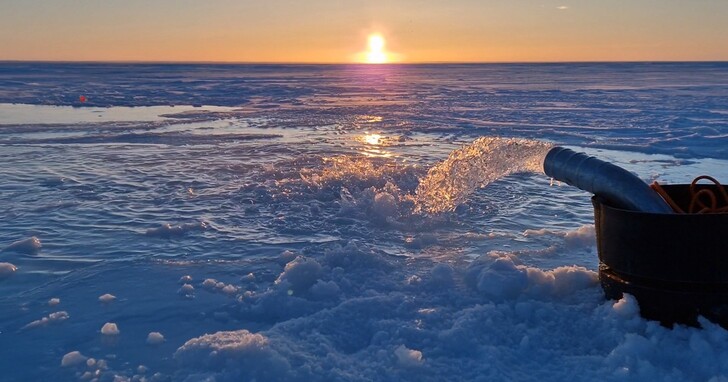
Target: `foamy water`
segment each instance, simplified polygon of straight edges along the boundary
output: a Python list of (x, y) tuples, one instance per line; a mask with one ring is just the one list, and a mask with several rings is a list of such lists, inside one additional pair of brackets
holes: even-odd
[[(680, 327), (671, 330), (640, 318), (635, 300), (606, 301), (596, 280), (597, 263), (590, 195), (568, 186), (552, 186), (541, 170), (541, 159), (552, 144), (565, 145), (623, 166), (646, 180), (683, 183), (704, 172), (723, 180), (727, 163), (728, 68), (723, 64), (469, 65), (438, 66), (214, 66), (5, 64), (1, 64), (0, 110), (8, 111), (0, 125), (0, 288), (0, 380), (145, 380), (150, 381), (315, 380), (720, 380), (727, 376), (728, 332), (705, 321), (703, 329)], [(10, 103), (46, 104), (34, 118), (31, 106)], [(85, 105), (77, 105), (79, 94), (88, 97)]]

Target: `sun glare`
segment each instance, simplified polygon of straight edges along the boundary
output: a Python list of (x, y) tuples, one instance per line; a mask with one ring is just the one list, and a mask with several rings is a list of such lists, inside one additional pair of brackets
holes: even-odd
[(363, 136), (363, 140), (366, 144), (373, 145), (379, 145), (383, 142), (381, 141), (385, 138), (382, 135), (378, 134), (367, 134)]
[(384, 49), (385, 45), (385, 39), (379, 34), (373, 34), (368, 37), (368, 50), (366, 53), (366, 62), (372, 64), (379, 64), (387, 62), (387, 54)]

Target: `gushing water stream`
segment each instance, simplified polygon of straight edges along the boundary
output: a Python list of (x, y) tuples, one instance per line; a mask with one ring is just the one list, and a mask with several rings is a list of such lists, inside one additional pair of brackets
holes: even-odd
[(541, 172), (544, 158), (553, 145), (544, 142), (522, 139), (511, 139), (492, 137), (480, 137), (472, 143), (452, 152), (446, 160), (435, 165), (420, 182), (416, 190), (415, 202), (415, 213), (435, 214), (453, 210), (477, 189), (507, 175), (520, 172)]

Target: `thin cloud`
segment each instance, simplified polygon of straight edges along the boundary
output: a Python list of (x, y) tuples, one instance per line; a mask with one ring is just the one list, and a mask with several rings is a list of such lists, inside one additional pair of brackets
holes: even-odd
[(562, 6), (555, 7), (559, 10), (565, 10), (569, 9), (569, 7), (564, 5), (560, 5)]

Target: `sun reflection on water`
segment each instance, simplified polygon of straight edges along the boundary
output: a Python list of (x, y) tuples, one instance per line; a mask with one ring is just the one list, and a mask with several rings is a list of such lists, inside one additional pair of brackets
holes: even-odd
[(364, 155), (372, 157), (391, 157), (393, 156), (392, 152), (384, 149), (383, 147), (389, 146), (392, 139), (381, 134), (377, 133), (368, 133), (368, 132), (363, 135), (357, 137), (356, 140), (364, 144), (362, 151)]
[(366, 144), (373, 145), (379, 145), (381, 144), (384, 137), (382, 135), (378, 134), (368, 134), (364, 135), (363, 140)]

